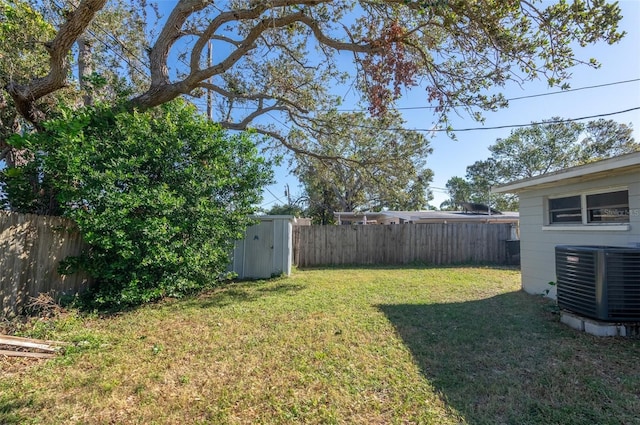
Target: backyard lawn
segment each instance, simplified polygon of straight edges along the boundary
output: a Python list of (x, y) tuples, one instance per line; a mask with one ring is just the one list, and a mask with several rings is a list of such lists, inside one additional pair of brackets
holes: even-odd
[(598, 338), (576, 332), (560, 324), (552, 303), (519, 291), (519, 271), (486, 267), (433, 268), (429, 267), (391, 268), (325, 269), (295, 271), (291, 277), (264, 281), (235, 283), (190, 299), (172, 300), (107, 317), (80, 315), (72, 311), (23, 329), (21, 335), (74, 342), (63, 355), (48, 361), (0, 359), (0, 424), (373, 424), (640, 424), (640, 339)]

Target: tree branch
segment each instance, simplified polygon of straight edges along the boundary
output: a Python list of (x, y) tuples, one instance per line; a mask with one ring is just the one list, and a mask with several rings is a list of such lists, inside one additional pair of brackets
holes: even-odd
[(230, 100), (240, 99), (250, 101), (255, 101), (274, 100), (282, 104), (285, 104), (294, 108), (303, 113), (308, 113), (309, 111), (293, 102), (287, 99), (282, 97), (263, 94), (246, 94), (234, 93), (221, 87), (206, 81), (198, 83), (198, 87), (205, 89), (211, 90)]
[(97, 12), (104, 7), (106, 0), (82, 0), (76, 9), (67, 15), (66, 20), (52, 41), (44, 43), (50, 57), (49, 62), (50, 70), (47, 76), (33, 80), (28, 84), (22, 85), (12, 81), (7, 85), (6, 89), (12, 97), (19, 113), (31, 122), (36, 124), (45, 118), (43, 113), (36, 108), (35, 101), (65, 86), (68, 70), (67, 56), (71, 47), (86, 29)]

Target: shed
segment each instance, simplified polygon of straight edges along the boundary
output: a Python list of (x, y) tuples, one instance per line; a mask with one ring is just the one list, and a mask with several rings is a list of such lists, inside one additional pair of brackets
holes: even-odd
[(548, 296), (556, 298), (555, 289), (548, 282), (556, 282), (555, 261), (555, 247), (559, 245), (591, 245), (627, 247), (640, 247), (640, 151), (531, 178), (516, 181), (491, 189), (495, 193), (517, 193), (520, 200), (520, 243), (522, 288), (528, 293), (543, 294), (549, 289)]
[(239, 279), (262, 279), (284, 274), (290, 276), (293, 253), (292, 244), (292, 227), (295, 217), (286, 215), (265, 215), (252, 217), (260, 222), (246, 229), (245, 238), (236, 242), (230, 267), (237, 274)]

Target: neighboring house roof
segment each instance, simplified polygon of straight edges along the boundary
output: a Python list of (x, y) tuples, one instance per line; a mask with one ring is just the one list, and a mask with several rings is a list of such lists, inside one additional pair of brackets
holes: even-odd
[(352, 212), (335, 212), (334, 215), (339, 221), (365, 221), (372, 224), (383, 223), (392, 221), (397, 222), (428, 223), (467, 222), (505, 222), (514, 223), (518, 222), (519, 216), (518, 212), (503, 212), (499, 215), (466, 213), (458, 211), (382, 211), (380, 212), (368, 212), (364, 213)]
[(537, 189), (554, 186), (561, 182), (564, 184), (593, 180), (614, 174), (622, 174), (632, 172), (638, 172), (640, 169), (640, 152), (635, 152), (579, 166), (572, 167), (530, 178), (523, 179), (497, 186), (492, 188), (492, 192), (497, 193), (517, 193), (535, 188)]

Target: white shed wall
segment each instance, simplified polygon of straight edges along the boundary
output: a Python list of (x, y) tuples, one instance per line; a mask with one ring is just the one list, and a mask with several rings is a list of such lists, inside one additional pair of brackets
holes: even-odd
[(292, 234), (292, 223), (294, 219), (292, 216), (256, 216), (255, 218), (260, 221), (258, 224), (251, 226), (246, 230), (244, 239), (236, 242), (231, 267), (240, 279), (262, 279), (283, 274), (290, 275), (293, 255)]
[[(522, 287), (528, 293), (541, 294), (550, 288), (549, 297), (556, 298), (555, 287), (550, 286), (549, 282), (556, 282), (555, 265), (555, 246), (567, 244), (572, 245), (604, 245), (628, 247), (633, 246), (640, 246), (640, 171), (634, 173), (626, 174), (585, 182), (569, 184), (559, 182), (552, 187), (527, 190), (520, 193), (520, 222)], [(607, 225), (578, 226), (575, 230), (556, 229), (552, 226), (544, 226), (548, 212), (546, 206), (548, 198), (604, 190), (627, 186), (629, 193), (630, 222), (628, 230), (605, 230)]]

